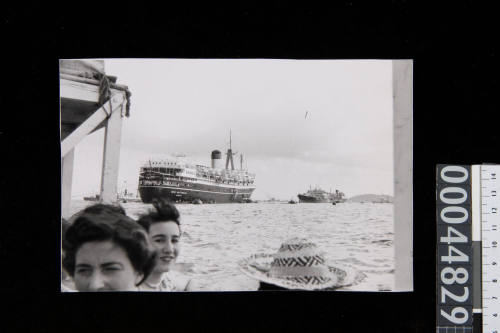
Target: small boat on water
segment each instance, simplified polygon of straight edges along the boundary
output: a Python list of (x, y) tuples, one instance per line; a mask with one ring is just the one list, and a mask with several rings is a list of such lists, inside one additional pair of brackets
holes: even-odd
[[(120, 192), (122, 193), (117, 193), (117, 202), (121, 203), (134, 202), (142, 202), (142, 201), (139, 197), (135, 196), (131, 193), (126, 191)], [(97, 194), (94, 196), (89, 196), (83, 197), (83, 200), (87, 201), (98, 202), (100, 201), (100, 196), (101, 195)]]
[(94, 196), (86, 197), (82, 198), (86, 201), (99, 201), (100, 197), (100, 196), (101, 195), (97, 194)]
[(287, 203), (292, 204), (297, 204), (297, 202), (292, 199)]
[(132, 202), (140, 203), (143, 201), (139, 198), (119, 198), (119, 202), (123, 203)]
[(143, 202), (137, 193), (135, 195), (131, 192), (127, 190), (126, 185), (126, 181), (124, 181), (124, 188), (123, 190), (118, 192), (117, 195), (117, 200), (119, 203), (138, 202)]
[(139, 203), (143, 201), (139, 198), (135, 197), (132, 195), (122, 195), (118, 194), (117, 196), (118, 202), (123, 203), (131, 202), (135, 202)]

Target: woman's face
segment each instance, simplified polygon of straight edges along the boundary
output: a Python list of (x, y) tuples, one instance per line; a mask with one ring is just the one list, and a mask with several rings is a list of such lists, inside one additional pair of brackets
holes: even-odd
[(107, 241), (97, 241), (84, 243), (77, 251), (75, 258), (75, 272), (74, 276), (75, 286), (78, 291), (129, 291), (137, 289), (135, 285), (141, 280), (142, 275), (135, 271), (124, 249), (120, 246), (109, 240)]
[(168, 221), (166, 222), (160, 222), (152, 224), (149, 229), (149, 236), (152, 243), (157, 252), (157, 263), (155, 269), (157, 271), (164, 272), (168, 271), (173, 267), (180, 252), (180, 231), (178, 225), (172, 221)]

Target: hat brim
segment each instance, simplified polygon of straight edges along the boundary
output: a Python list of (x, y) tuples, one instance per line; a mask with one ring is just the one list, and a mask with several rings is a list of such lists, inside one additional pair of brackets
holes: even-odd
[(241, 271), (248, 276), (257, 280), (289, 289), (310, 290), (332, 290), (353, 285), (358, 283), (367, 276), (351, 267), (344, 265), (340, 265), (336, 263), (328, 266), (330, 272), (336, 276), (337, 278), (325, 283), (312, 285), (289, 280), (282, 278), (273, 277), (269, 275), (270, 266), (273, 259), (272, 254), (260, 253), (262, 254), (255, 254), (238, 262), (238, 265)]

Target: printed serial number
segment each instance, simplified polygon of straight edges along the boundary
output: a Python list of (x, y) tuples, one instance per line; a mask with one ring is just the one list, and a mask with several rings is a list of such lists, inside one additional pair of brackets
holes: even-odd
[[(469, 323), (472, 318), (471, 307), (471, 296), (472, 292), (471, 279), (471, 229), (470, 220), (471, 216), (470, 207), (470, 192), (469, 171), (461, 166), (448, 165), (441, 169), (437, 186), (438, 222), (438, 264), (440, 268), (438, 275), (439, 310), (440, 316), (452, 324), (459, 325)], [(443, 323), (447, 321), (438, 320)]]

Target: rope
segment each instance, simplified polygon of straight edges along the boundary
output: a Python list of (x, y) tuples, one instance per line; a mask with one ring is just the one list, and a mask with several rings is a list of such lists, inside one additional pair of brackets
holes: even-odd
[(104, 105), (109, 99), (110, 105), (110, 111), (109, 113), (105, 110), (108, 115), (108, 117), (110, 116), (113, 109), (112, 106), (110, 96), (111, 98), (110, 84), (109, 80), (106, 75), (102, 75), (99, 86), (99, 95), (98, 104), (100, 107), (104, 107)]
[[(111, 106), (111, 110), (109, 111), (112, 111), (111, 99), (111, 84), (109, 78), (105, 75), (100, 74), (102, 75), (100, 79), (99, 80), (99, 98), (98, 103), (100, 108), (102, 106), (109, 100)], [(130, 101), (131, 93), (129, 90), (125, 90), (126, 100), (127, 101), (126, 108), (125, 116), (128, 117), (130, 116)]]
[(130, 102), (131, 92), (128, 90), (125, 91), (127, 104), (126, 105), (126, 111), (125, 116), (128, 117), (129, 117), (130, 113)]

